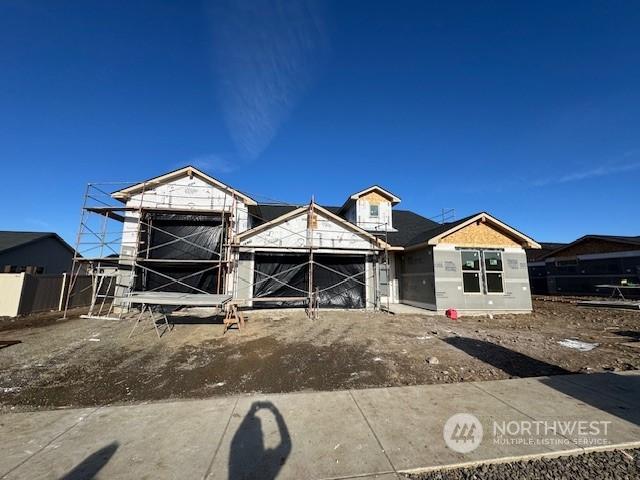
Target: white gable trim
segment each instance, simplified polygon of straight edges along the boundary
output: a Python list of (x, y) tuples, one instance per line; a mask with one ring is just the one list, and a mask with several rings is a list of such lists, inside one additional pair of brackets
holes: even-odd
[(246, 205), (257, 205), (256, 201), (244, 194), (232, 188), (192, 166), (187, 166), (182, 168), (131, 186), (112, 193), (112, 197), (119, 200), (126, 200), (137, 193), (147, 188), (151, 189), (163, 184), (167, 183), (177, 178), (185, 176), (196, 176), (202, 179), (202, 180), (243, 200)]
[(308, 211), (308, 207), (300, 207), (270, 221), (253, 228), (245, 231), (236, 236), (237, 241), (243, 240), (249, 237), (259, 233), (271, 227), (284, 222), (289, 219), (294, 217), (304, 212)]
[(464, 222), (451, 228), (428, 240), (428, 245), (437, 245), (441, 239), (478, 221), (491, 223), (506, 231), (513, 236), (521, 240), (528, 248), (537, 249), (542, 249), (541, 245), (536, 242), (532, 239), (502, 222), (485, 212), (482, 212), (470, 218)]
[(324, 216), (361, 236), (365, 237), (380, 248), (384, 248), (393, 249), (393, 247), (377, 237), (337, 215), (314, 203), (307, 206), (301, 207), (254, 228), (243, 232), (236, 237), (238, 242), (245, 240), (250, 237), (258, 234), (268, 229), (278, 225), (300, 215), (308, 213), (312, 209), (320, 213)]
[(362, 196), (372, 191), (376, 191), (380, 193), (384, 196), (390, 199), (391, 203), (395, 204), (400, 203), (401, 199), (392, 193), (376, 185), (375, 185), (356, 193), (352, 194), (349, 198), (353, 200), (356, 200)]

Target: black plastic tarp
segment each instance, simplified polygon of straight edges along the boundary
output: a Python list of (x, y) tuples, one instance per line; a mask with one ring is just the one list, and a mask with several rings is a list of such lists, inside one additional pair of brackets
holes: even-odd
[[(320, 308), (364, 308), (366, 296), (365, 281), (365, 256), (314, 254), (313, 290), (318, 293)], [(309, 254), (256, 254), (254, 266), (254, 297), (308, 297)], [(256, 302), (255, 307), (297, 307), (305, 305), (305, 301), (276, 301), (272, 302)]]
[[(309, 266), (309, 256), (292, 254), (256, 254), (254, 266), (254, 297), (308, 297)], [(255, 306), (267, 308), (282, 307), (299, 307), (305, 305), (304, 301), (279, 301), (275, 302), (256, 302)]]
[[(219, 264), (190, 262), (179, 263), (186, 260), (218, 260), (223, 233), (221, 216), (161, 213), (163, 214), (146, 214), (143, 226), (138, 263), (146, 268), (138, 267), (137, 289), (193, 293), (199, 292), (190, 286), (211, 293), (216, 293), (218, 286), (218, 272)], [(156, 262), (152, 260), (172, 260), (172, 262)], [(184, 285), (171, 281), (178, 278)], [(148, 252), (145, 245), (149, 245)]]
[(319, 306), (325, 308), (364, 308), (366, 296), (365, 260), (365, 256), (352, 256), (319, 254), (314, 256), (313, 290), (319, 294)]

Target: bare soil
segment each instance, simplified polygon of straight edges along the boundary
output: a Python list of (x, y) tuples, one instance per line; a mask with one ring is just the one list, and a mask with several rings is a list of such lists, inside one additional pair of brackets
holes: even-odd
[[(640, 312), (584, 308), (562, 302), (535, 301), (533, 314), (466, 317), (453, 321), (442, 316), (424, 315), (391, 315), (375, 312), (321, 311), (319, 320), (310, 321), (301, 310), (249, 312), (247, 326), (243, 331), (232, 330), (223, 335), (223, 326), (208, 319), (206, 308), (177, 312), (172, 317), (175, 327), (159, 340), (149, 323), (128, 339), (133, 322), (74, 318), (60, 322), (46, 315), (42, 321), (16, 322), (12, 328), (0, 332), (0, 412), (58, 407), (87, 406), (253, 392), (282, 392), (448, 383), (595, 371), (639, 369), (640, 363)], [(591, 351), (582, 352), (559, 345), (557, 341), (568, 338), (600, 344)], [(20, 341), (2, 348), (3, 342)], [(434, 356), (438, 363), (426, 362)]]

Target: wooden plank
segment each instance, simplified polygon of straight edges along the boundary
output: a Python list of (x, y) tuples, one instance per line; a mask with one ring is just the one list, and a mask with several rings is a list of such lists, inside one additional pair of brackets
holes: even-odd
[(640, 302), (622, 301), (590, 300), (592, 301), (581, 301), (577, 302), (578, 306), (586, 307), (603, 308), (612, 308), (634, 310), (640, 310)]
[(302, 301), (308, 301), (310, 297), (258, 297), (246, 299), (246, 301), (257, 302), (271, 302)]

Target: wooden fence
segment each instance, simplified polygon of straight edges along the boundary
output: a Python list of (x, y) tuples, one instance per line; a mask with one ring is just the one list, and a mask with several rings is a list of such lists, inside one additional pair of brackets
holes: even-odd
[[(64, 309), (67, 291), (71, 282), (69, 274), (43, 275), (33, 275), (25, 273), (19, 274), (0, 274), (0, 316), (14, 316), (40, 312)], [(91, 302), (92, 294), (92, 280), (90, 276), (78, 276), (75, 280), (69, 306), (74, 307), (88, 306)]]

